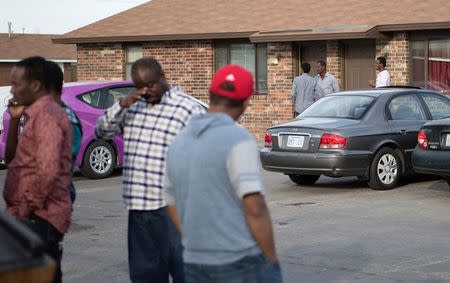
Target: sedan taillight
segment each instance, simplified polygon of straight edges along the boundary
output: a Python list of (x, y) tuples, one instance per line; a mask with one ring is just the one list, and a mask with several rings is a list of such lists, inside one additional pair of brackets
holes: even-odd
[(335, 134), (324, 133), (321, 138), (320, 143), (320, 148), (327, 149), (337, 149), (344, 148), (347, 142), (346, 138), (339, 135)]
[(424, 131), (422, 130), (420, 130), (418, 134), (417, 140), (418, 142), (419, 147), (425, 150), (427, 150), (429, 149), (428, 144), (428, 140), (426, 135)]
[(265, 140), (265, 147), (272, 147), (272, 136), (270, 132), (266, 132), (264, 140)]

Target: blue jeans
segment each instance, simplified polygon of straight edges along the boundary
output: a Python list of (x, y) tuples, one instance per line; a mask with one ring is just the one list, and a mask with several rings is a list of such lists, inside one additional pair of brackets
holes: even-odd
[(159, 283), (168, 283), (170, 274), (174, 283), (184, 283), (184, 274), (182, 256), (182, 250), (180, 236), (173, 224), (168, 217), (167, 208), (164, 207), (157, 210), (147, 211), (142, 211), (130, 210), (128, 220), (128, 256), (129, 262), (130, 278), (133, 283), (142, 283), (146, 282)]
[(267, 261), (264, 255), (260, 254), (255, 256), (248, 256), (235, 262), (229, 264), (221, 265), (186, 264), (185, 265), (185, 273), (186, 283), (207, 283), (211, 282), (218, 283), (281, 283), (282, 279), (281, 270), (278, 262), (272, 263)]

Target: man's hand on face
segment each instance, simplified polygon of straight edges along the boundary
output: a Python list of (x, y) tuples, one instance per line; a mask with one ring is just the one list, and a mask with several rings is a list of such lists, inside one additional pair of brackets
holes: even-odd
[(142, 87), (144, 88), (137, 88), (131, 91), (130, 92), (128, 95), (120, 100), (120, 106), (123, 108), (127, 108), (129, 107), (140, 99), (147, 96), (148, 94), (148, 88), (146, 87)]
[(21, 105), (20, 106), (15, 98), (11, 98), (8, 102), (8, 112), (10, 113), (11, 119), (19, 119), (23, 114), (25, 107), (26, 106)]

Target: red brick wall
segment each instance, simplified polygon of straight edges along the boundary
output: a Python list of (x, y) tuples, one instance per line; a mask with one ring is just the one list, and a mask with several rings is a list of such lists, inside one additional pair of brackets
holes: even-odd
[(168, 82), (172, 84), (178, 84), (187, 93), (207, 103), (209, 98), (208, 87), (214, 72), (214, 55), (213, 42), (208, 40), (203, 41), (172, 41), (150, 42), (143, 45), (143, 56), (150, 56), (156, 58), (161, 64), (165, 72)]
[[(293, 80), (296, 68), (296, 59), (293, 52), (293, 47), (292, 43), (268, 43), (267, 49), (268, 55), (268, 94), (264, 94), (254, 95), (250, 102), (250, 105), (240, 122), (254, 135), (258, 142), (262, 142), (264, 137), (265, 129), (269, 127), (292, 119), (293, 111), (292, 103), (290, 95)], [(281, 55), (280, 59), (276, 61), (277, 55)]]
[(339, 84), (340, 90), (343, 90), (344, 83), (343, 80), (343, 52), (342, 45), (340, 45), (338, 40), (330, 40), (328, 41), (327, 42), (327, 59), (326, 57), (327, 65), (327, 71), (331, 74), (335, 76)]
[[(258, 141), (262, 141), (265, 129), (271, 126), (292, 119), (292, 105), (290, 97), (290, 93), (295, 71), (297, 59), (294, 58), (292, 43), (268, 43), (268, 94), (255, 95), (252, 99), (246, 114), (242, 117), (241, 122), (255, 137)], [(201, 41), (173, 41), (147, 42), (143, 44), (143, 55), (155, 57), (162, 65), (169, 83), (180, 85), (185, 92), (208, 103), (208, 87), (214, 72), (214, 53), (213, 42), (208, 40)], [(125, 75), (125, 48), (120, 44), (80, 44), (78, 48), (78, 80), (122, 80)], [(277, 64), (272, 61), (278, 54), (282, 55)]]
[(125, 52), (121, 44), (112, 43), (99, 44), (96, 43), (92, 44), (77, 44), (77, 55), (78, 59), (77, 66), (78, 81), (101, 80), (121, 80), (124, 78)]
[(399, 33), (395, 33), (391, 40), (376, 40), (376, 57), (383, 56), (387, 53), (387, 65), (386, 67), (390, 74), (391, 85), (407, 85), (410, 83), (409, 72), (409, 46), (408, 35), (404, 32)]

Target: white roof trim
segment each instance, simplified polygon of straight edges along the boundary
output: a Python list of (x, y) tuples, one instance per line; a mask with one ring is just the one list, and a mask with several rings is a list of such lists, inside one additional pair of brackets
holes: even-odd
[[(52, 61), (56, 63), (77, 63), (77, 60), (73, 59), (48, 59), (46, 60)], [(13, 63), (21, 61), (23, 59), (0, 59), (0, 63)]]

